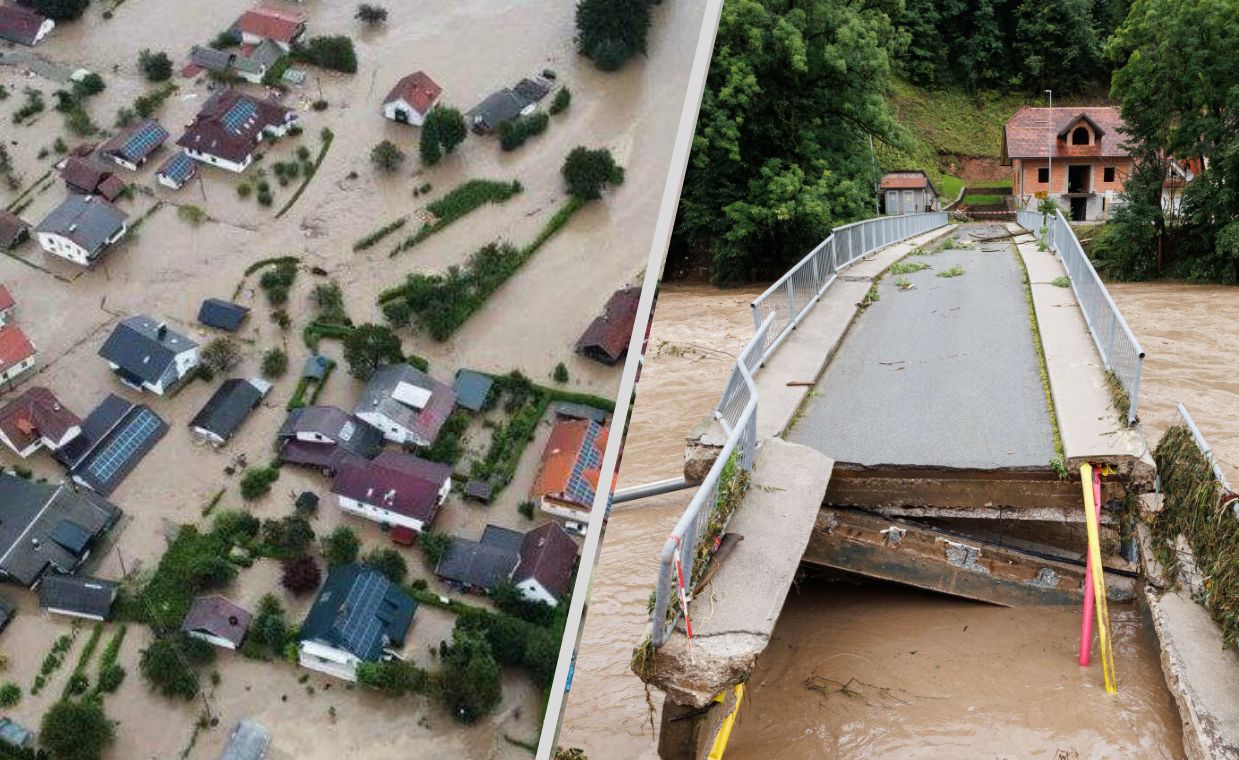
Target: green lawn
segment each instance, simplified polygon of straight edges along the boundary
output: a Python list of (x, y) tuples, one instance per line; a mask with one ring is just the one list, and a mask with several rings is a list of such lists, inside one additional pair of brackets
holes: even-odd
[(969, 206), (986, 205), (1003, 205), (1007, 196), (994, 194), (969, 194), (964, 196), (962, 203)]
[(959, 195), (966, 183), (961, 179), (950, 175), (942, 174), (940, 181), (935, 184), (944, 205), (953, 202)]

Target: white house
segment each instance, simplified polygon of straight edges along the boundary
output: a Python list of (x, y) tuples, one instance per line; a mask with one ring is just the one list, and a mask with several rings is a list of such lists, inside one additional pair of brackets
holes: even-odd
[(356, 671), (358, 664), (398, 658), (418, 604), (402, 590), (377, 571), (357, 564), (332, 567), (300, 629), (298, 646), (299, 664), (303, 667), (348, 681), (357, 681)]
[(12, 383), (17, 377), (34, 367), (37, 350), (33, 343), (17, 325), (8, 325), (0, 328), (0, 384)]
[(0, 8), (0, 39), (27, 46), (33, 46), (43, 41), (55, 26), (55, 22), (28, 8), (14, 4), (2, 4)]
[(47, 252), (83, 266), (90, 266), (111, 246), (118, 242), (127, 232), (127, 215), (99, 196), (71, 194), (36, 227), (36, 236), (41, 247)]
[(522, 541), (518, 564), (512, 576), (512, 581), (527, 600), (555, 606), (560, 598), (570, 590), (571, 579), (576, 567), (578, 549), (576, 544), (563, 527), (553, 520), (526, 533)]
[(151, 392), (160, 395), (171, 395), (190, 379), (199, 362), (198, 344), (181, 334), (168, 328), (167, 323), (142, 315), (135, 315), (120, 321), (99, 352), (122, 382), (135, 390)]
[(395, 451), (384, 451), (372, 460), (353, 459), (342, 464), (336, 473), (332, 486), (332, 493), (337, 495), (341, 509), (357, 516), (391, 527), (399, 526), (421, 533), (429, 527), (451, 488), (451, 467)]
[(424, 72), (417, 71), (400, 79), (384, 99), (382, 110), (384, 117), (395, 122), (419, 126), (423, 124), (426, 116), (439, 100), (443, 89)]
[(254, 152), (266, 136), (285, 136), (297, 122), (296, 112), (268, 99), (255, 98), (233, 89), (226, 89), (209, 98), (177, 143), (194, 160), (237, 173), (244, 172), (252, 162)]
[(379, 367), (368, 382), (354, 411), (355, 415), (381, 431), (387, 440), (403, 445), (427, 447), (433, 443), (444, 423), (455, 407), (456, 397), (452, 388), (407, 364), (393, 364)]

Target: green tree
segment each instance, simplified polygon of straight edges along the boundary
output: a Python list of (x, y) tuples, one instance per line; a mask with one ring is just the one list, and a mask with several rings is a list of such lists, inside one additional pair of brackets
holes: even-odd
[(171, 78), (173, 70), (173, 64), (169, 56), (163, 51), (154, 52), (148, 49), (142, 49), (139, 54), (139, 67), (144, 73), (148, 81), (155, 82), (165, 81)]
[(295, 59), (327, 69), (350, 74), (357, 73), (357, 59), (353, 41), (348, 36), (340, 35), (315, 37), (303, 44), (295, 43), (292, 53)]
[(499, 703), (502, 691), (501, 672), (489, 645), (483, 637), (463, 630), (458, 627), (453, 632), (453, 641), (443, 654), (443, 667), (439, 674), (439, 695), (445, 706), (456, 720), (469, 725), (489, 712)]
[(452, 540), (451, 536), (447, 534), (428, 531), (421, 534), (419, 541), (428, 565), (434, 567), (451, 548)]
[(445, 106), (440, 106), (433, 109), (426, 117), (422, 127), (419, 145), (419, 154), (423, 162), (428, 165), (434, 165), (446, 154), (451, 152), (467, 137), (467, 130), (463, 116), (459, 110)]
[(374, 146), (370, 155), (371, 161), (377, 169), (387, 172), (395, 172), (405, 160), (405, 154), (399, 147), (389, 140), (384, 140)]
[(313, 557), (306, 555), (301, 555), (286, 559), (282, 563), (282, 571), (281, 584), (295, 595), (300, 595), (316, 590), (322, 579), (321, 569)]
[(367, 566), (377, 570), (393, 583), (400, 584), (404, 582), (408, 572), (407, 565), (402, 555), (394, 549), (389, 547), (372, 549), (366, 556), (363, 563)]
[(101, 701), (62, 699), (51, 706), (43, 716), (39, 733), (39, 742), (51, 760), (97, 760), (115, 739), (115, 726), (105, 713)]
[(605, 71), (616, 71), (633, 55), (646, 53), (646, 40), (650, 24), (650, 0), (582, 0), (577, 5), (576, 22), (580, 52), (593, 60), (598, 68)]
[(262, 364), (262, 374), (268, 378), (276, 378), (281, 376), (287, 371), (288, 363), (288, 357), (286, 352), (280, 347), (274, 347), (263, 353)]
[(570, 194), (582, 200), (592, 200), (600, 198), (602, 190), (609, 184), (614, 185), (622, 184), (624, 179), (624, 170), (615, 161), (608, 149), (588, 149), (581, 146), (572, 150), (566, 158), (561, 171)]
[(362, 380), (368, 380), (379, 366), (389, 363), (398, 363), (404, 360), (400, 338), (387, 326), (372, 324), (363, 324), (354, 329), (344, 340), (343, 353), (349, 365), (350, 374)]
[(379, 26), (385, 23), (388, 17), (388, 12), (385, 7), (366, 3), (362, 3), (358, 7), (355, 18), (372, 27)]
[(343, 565), (352, 563), (356, 561), (360, 549), (361, 543), (355, 532), (349, 526), (339, 526), (322, 540), (322, 551), (329, 566)]
[(1092, 15), (1094, 0), (1042, 0), (1020, 3), (1013, 47), (1022, 82), (1036, 93), (1048, 88), (1058, 93), (1079, 92), (1097, 84), (1109, 73), (1102, 60), (1102, 47)]
[(45, 16), (57, 22), (71, 21), (79, 18), (85, 11), (89, 4), (89, 0), (19, 0), (19, 4), (33, 9)]
[(145, 679), (165, 696), (182, 698), (187, 701), (196, 697), (200, 687), (196, 668), (214, 661), (215, 651), (211, 645), (201, 640), (177, 633), (157, 637), (149, 646), (141, 651), (139, 669)]
[(680, 205), (668, 267), (703, 254), (710, 256), (713, 280), (721, 284), (779, 275), (829, 234), (830, 227), (869, 215), (876, 175), (869, 139), (902, 147), (907, 141), (885, 98), (891, 82), (891, 60), (902, 40), (882, 8), (836, 0), (811, 0), (791, 8), (773, 0), (729, 0), (724, 5)]

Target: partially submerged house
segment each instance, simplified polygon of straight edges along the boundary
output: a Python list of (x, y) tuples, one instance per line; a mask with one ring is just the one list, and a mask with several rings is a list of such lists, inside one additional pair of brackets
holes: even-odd
[(13, 323), (0, 327), (0, 384), (11, 384), (21, 375), (34, 367), (37, 350), (34, 344), (21, 328)]
[(277, 433), (278, 458), (282, 463), (313, 467), (333, 476), (344, 464), (353, 461), (364, 461), (374, 458), (383, 447), (383, 434), (366, 422), (336, 407), (321, 405), (311, 405), (291, 410)]
[(372, 460), (354, 459), (343, 463), (336, 472), (331, 490), (338, 498), (339, 506), (345, 511), (391, 528), (401, 527), (420, 533), (428, 529), (450, 490), (451, 480), (451, 466), (433, 462), (401, 452), (383, 451)]
[(577, 342), (575, 349), (577, 353), (607, 365), (613, 365), (621, 361), (626, 357), (634, 326), (642, 288), (636, 287), (628, 287), (617, 291), (609, 298), (601, 315), (596, 317)]
[(447, 552), (436, 565), (435, 574), (446, 583), (462, 590), (489, 593), (503, 583), (513, 583), (526, 599), (555, 606), (561, 597), (568, 592), (575, 568), (578, 551), (576, 543), (560, 524), (551, 521), (524, 534), (494, 525), (487, 525), (479, 542), (455, 537)]
[(55, 28), (55, 22), (24, 6), (13, 4), (2, 4), (0, 8), (0, 39), (30, 47), (37, 45)]
[(41, 386), (36, 386), (27, 389), (0, 408), (0, 441), (22, 458), (27, 458), (43, 448), (53, 452), (59, 451), (81, 433), (81, 420), (61, 403), (51, 390)]
[(156, 172), (156, 177), (159, 183), (173, 190), (179, 190), (197, 175), (197, 164), (185, 150), (179, 150), (163, 162)]
[(239, 648), (243, 641), (253, 620), (253, 614), (221, 595), (204, 595), (194, 599), (181, 625), (181, 630), (188, 635), (219, 647), (235, 650)]
[[(1174, 216), (1179, 214), (1186, 189), (1205, 169), (1205, 162), (1199, 157), (1179, 160), (1171, 160), (1167, 162), (1166, 173), (1163, 183), (1162, 192), (1162, 206), (1165, 213)], [(0, 248), (4, 244), (0, 239)]]
[(120, 321), (99, 351), (99, 355), (107, 361), (114, 374), (126, 385), (138, 391), (147, 391), (160, 395), (172, 395), (192, 377), (199, 362), (198, 344), (187, 337), (169, 328), (166, 323), (144, 315), (134, 315)]
[(395, 122), (419, 126), (423, 124), (426, 116), (439, 100), (443, 89), (423, 71), (417, 71), (401, 78), (395, 85), (385, 98), (381, 109), (384, 117)]
[(549, 439), (544, 450), (538, 473), (530, 496), (539, 503), (542, 510), (552, 515), (569, 521), (570, 527), (579, 528), (587, 523), (599, 483), (601, 462), (608, 435), (608, 428), (594, 420), (559, 417), (555, 422)]
[(898, 170), (885, 173), (879, 182), (879, 199), (882, 213), (892, 215), (919, 213), (937, 210), (938, 206), (936, 189), (925, 172), (918, 170)]
[(0, 283), (0, 327), (8, 324), (13, 318), (16, 305), (16, 301), (8, 287)]
[(135, 171), (147, 161), (166, 141), (170, 136), (167, 130), (155, 120), (147, 119), (121, 131), (102, 144), (99, 149), (99, 155), (112, 161), (118, 165), (131, 171)]
[(488, 134), (498, 129), (501, 124), (532, 112), (536, 108), (535, 104), (509, 88), (504, 88), (486, 97), (482, 102), (467, 111), (465, 115), (467, 123), (474, 132), (480, 134)]
[(223, 382), (189, 424), (192, 431), (215, 446), (220, 446), (227, 442), (255, 408), (259, 406), (272, 387), (270, 383), (259, 378), (240, 379), (232, 378)]
[(236, 332), (247, 317), (250, 311), (248, 307), (218, 298), (207, 298), (202, 302), (198, 314), (198, 321), (202, 324), (229, 332)]
[(101, 197), (89, 195), (70, 195), (41, 222), (36, 229), (37, 238), (41, 247), (47, 252), (83, 266), (89, 266), (96, 262), (107, 249), (118, 242), (128, 231), (126, 214)]
[(271, 741), (271, 733), (266, 727), (249, 718), (240, 720), (232, 732), (219, 760), (264, 760)]
[(0, 210), (0, 251), (12, 250), (29, 238), (30, 226), (16, 214), (4, 210)]
[(424, 447), (432, 444), (455, 406), (455, 394), (450, 387), (408, 364), (390, 364), (378, 367), (364, 388), (354, 411), (356, 415), (380, 430), (387, 440), (403, 445)]
[(109, 619), (112, 607), (118, 594), (119, 584), (113, 581), (55, 573), (49, 573), (40, 581), (38, 589), (40, 606), (51, 613), (100, 622)]
[(74, 481), (106, 496), (111, 493), (154, 447), (167, 431), (168, 425), (148, 407), (134, 404), (115, 394), (109, 394), (81, 423), (81, 433), (55, 452), (55, 456), (68, 470)]
[(3, 506), (3, 518), (0, 522), (0, 578), (28, 587), (34, 586), (50, 571), (68, 574), (75, 572), (121, 516), (121, 510), (99, 495), (64, 484), (55, 485), (27, 480), (8, 473), (0, 473), (0, 502)]
[(418, 603), (376, 570), (355, 564), (332, 567), (300, 629), (298, 649), (300, 666), (350, 681), (357, 681), (356, 668), (361, 662), (375, 662), (394, 657), (403, 645)]
[(1132, 159), (1123, 134), (1124, 124), (1117, 107), (1069, 107), (1054, 108), (1025, 107), (1016, 112), (1004, 125), (1001, 157), (1002, 163), (1014, 167), (1013, 191), (1023, 207), (1035, 207), (1041, 198), (1051, 198), (1074, 221), (1104, 220), (1131, 173)]
[(60, 175), (66, 186), (72, 192), (85, 195), (97, 195), (112, 203), (125, 192), (126, 184), (110, 167), (105, 166), (88, 155), (69, 155), (59, 166)]
[(249, 167), (259, 143), (267, 136), (284, 136), (297, 120), (296, 112), (272, 100), (256, 98), (232, 89), (224, 89), (212, 96), (203, 106), (177, 143), (194, 160), (239, 173)]
[(244, 12), (233, 25), (233, 30), (243, 45), (257, 45), (268, 40), (279, 45), (286, 52), (291, 50), (293, 44), (304, 36), (306, 29), (306, 17), (301, 13), (286, 9), (267, 6), (258, 6)]

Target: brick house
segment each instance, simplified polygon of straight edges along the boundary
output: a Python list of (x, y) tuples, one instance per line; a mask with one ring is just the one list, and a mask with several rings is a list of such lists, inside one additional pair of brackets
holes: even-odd
[(1099, 221), (1105, 219), (1131, 172), (1132, 160), (1121, 132), (1124, 125), (1116, 107), (1061, 107), (1057, 108), (1023, 107), (1004, 126), (1002, 149), (1002, 163), (1013, 167), (1013, 191), (1019, 204), (1025, 207), (1035, 206), (1041, 198), (1050, 197), (1075, 221)]

